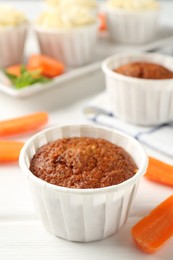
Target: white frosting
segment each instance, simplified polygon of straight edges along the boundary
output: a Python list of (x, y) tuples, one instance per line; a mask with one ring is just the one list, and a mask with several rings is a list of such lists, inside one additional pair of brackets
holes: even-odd
[(11, 7), (7, 6), (1, 6), (0, 4), (0, 27), (14, 26), (19, 25), (25, 22), (26, 22), (26, 18), (24, 14), (22, 12), (18, 11), (15, 9)]
[(54, 6), (52, 7), (57, 6), (58, 6), (62, 0), (45, 0), (45, 3), (50, 6)]
[(116, 8), (130, 10), (147, 10), (158, 9), (159, 7), (159, 5), (157, 1), (155, 0), (108, 0), (107, 2), (108, 6), (112, 8)]
[(59, 6), (59, 5), (63, 7), (67, 7), (67, 8), (71, 6), (78, 6), (88, 8), (95, 8), (97, 7), (97, 3), (96, 0), (46, 0), (45, 3), (51, 6)]
[(96, 19), (91, 13), (88, 9), (79, 7), (74, 7), (64, 10), (66, 9), (57, 8), (53, 10), (44, 11), (38, 18), (36, 22), (39, 25), (50, 28), (72, 28), (79, 27), (87, 25), (96, 23)]

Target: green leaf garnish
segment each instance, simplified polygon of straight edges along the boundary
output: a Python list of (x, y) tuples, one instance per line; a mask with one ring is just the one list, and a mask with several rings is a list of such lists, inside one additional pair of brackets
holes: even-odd
[(18, 77), (9, 73), (5, 70), (4, 72), (5, 74), (10, 80), (14, 86), (18, 89), (19, 89), (38, 83), (47, 83), (51, 81), (52, 80), (48, 78), (41, 75), (41, 71), (40, 70), (32, 71), (28, 71), (24, 65), (22, 65), (21, 68), (21, 75), (19, 76)]

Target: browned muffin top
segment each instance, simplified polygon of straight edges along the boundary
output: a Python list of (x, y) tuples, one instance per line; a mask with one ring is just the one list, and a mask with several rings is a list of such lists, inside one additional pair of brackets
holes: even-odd
[(120, 74), (131, 77), (145, 79), (157, 79), (155, 80), (162, 79), (168, 79), (173, 78), (173, 72), (162, 66), (158, 64), (151, 63), (145, 62), (134, 62), (124, 65), (123, 65), (116, 69), (114, 71)]
[(57, 140), (49, 143), (39, 148), (37, 152), (31, 160), (30, 169), (33, 174), (49, 183), (65, 187), (82, 189), (91, 188), (99, 188), (114, 185), (122, 182), (132, 177), (137, 172), (137, 167), (130, 155), (122, 148), (102, 139), (83, 137), (75, 137), (73, 138), (66, 138)]

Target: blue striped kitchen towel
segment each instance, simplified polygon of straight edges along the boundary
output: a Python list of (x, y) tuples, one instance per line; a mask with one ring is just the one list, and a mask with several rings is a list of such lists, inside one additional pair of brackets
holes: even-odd
[(158, 125), (159, 126), (147, 127), (139, 126), (123, 122), (114, 116), (112, 114), (109, 106), (109, 102), (105, 92), (96, 97), (89, 103), (87, 107), (84, 108), (84, 113), (87, 118), (93, 122), (98, 124), (116, 129), (128, 134), (136, 138), (142, 143), (150, 148), (158, 151), (163, 153), (168, 156), (173, 157), (173, 123)]

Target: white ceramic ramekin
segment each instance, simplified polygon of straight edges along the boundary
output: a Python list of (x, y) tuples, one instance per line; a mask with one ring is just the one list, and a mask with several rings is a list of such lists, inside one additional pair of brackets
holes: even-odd
[(44, 28), (39, 26), (35, 26), (34, 28), (40, 47), (41, 52), (49, 56), (57, 59), (64, 62), (67, 66), (74, 67), (86, 64), (91, 62), (95, 49), (97, 32), (98, 24), (94, 24), (79, 28), (61, 29), (56, 29)]
[(107, 93), (108, 93), (113, 114), (121, 119), (121, 120), (136, 124), (148, 126), (152, 125), (156, 125), (169, 122), (173, 120), (173, 79), (157, 80), (140, 79), (131, 77), (128, 77), (112, 71), (122, 65), (137, 61), (141, 61), (154, 63), (159, 64), (173, 71), (173, 58), (165, 55), (155, 53), (151, 54), (147, 53), (124, 53), (122, 54), (118, 54), (110, 57), (105, 60), (102, 65), (102, 69), (105, 75)]
[(140, 44), (149, 42), (155, 39), (158, 29), (159, 14), (159, 10), (148, 10), (136, 11), (126, 10), (114, 9), (109, 7), (105, 7), (105, 11), (107, 24), (109, 35), (112, 40), (116, 42), (119, 42), (127, 44)]
[(24, 49), (25, 42), (28, 28), (28, 24), (27, 23), (19, 25), (1, 28), (0, 31), (0, 67), (6, 67), (12, 65), (19, 64), (22, 62)]
[[(33, 137), (26, 143), (21, 152), (20, 157), (20, 167), (28, 179), (37, 211), (46, 229), (56, 236), (63, 238), (67, 240), (84, 242), (104, 239), (120, 229), (126, 222), (130, 208), (136, 192), (140, 178), (142, 177), (146, 170), (148, 159), (141, 145), (134, 139), (120, 132), (104, 128), (100, 128), (88, 125), (72, 125), (70, 126), (58, 126), (44, 130)], [(132, 157), (138, 166), (138, 170), (135, 176), (120, 184), (104, 188), (96, 189), (75, 189), (62, 187), (50, 184), (34, 176), (29, 169), (31, 160), (39, 147), (50, 142), (60, 138), (75, 137), (82, 137), (80, 136), (86, 137), (103, 138), (124, 148)]]

